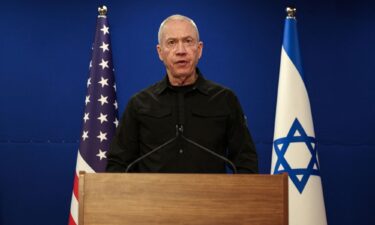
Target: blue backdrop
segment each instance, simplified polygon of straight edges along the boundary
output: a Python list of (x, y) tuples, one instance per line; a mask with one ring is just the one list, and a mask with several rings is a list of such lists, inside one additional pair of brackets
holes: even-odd
[[(130, 96), (141, 89), (161, 79), (165, 70), (156, 53), (157, 33), (160, 22), (167, 16), (177, 13), (187, 15), (196, 21), (204, 44), (203, 57), (198, 65), (206, 77), (233, 89), (237, 94), (248, 118), (249, 124), (259, 155), (261, 173), (269, 173), (271, 156), (278, 76), (285, 11), (288, 1), (202, 1), (198, 0), (184, 1), (161, 0), (157, 1), (27, 1), (1, 1), (0, 69), (0, 225), (18, 224), (59, 225), (67, 224), (78, 143), (80, 136), (89, 63), (98, 6), (104, 3), (108, 9), (120, 113), (122, 113)], [(375, 202), (374, 179), (371, 168), (375, 159), (375, 118), (375, 90), (372, 86), (375, 82), (375, 5), (373, 1), (294, 1), (297, 11), (301, 53), (312, 109), (320, 159), (321, 172), (328, 222), (332, 225), (355, 225), (375, 224), (375, 216), (369, 204)]]

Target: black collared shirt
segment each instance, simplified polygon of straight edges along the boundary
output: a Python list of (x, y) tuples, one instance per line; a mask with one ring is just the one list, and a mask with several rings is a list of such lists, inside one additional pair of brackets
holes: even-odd
[[(159, 82), (134, 95), (130, 100), (123, 115), (118, 129), (112, 142), (108, 157), (107, 172), (124, 172), (129, 164), (141, 156), (151, 151), (169, 140), (173, 139), (177, 135), (176, 126), (183, 129), (183, 135), (197, 143), (231, 160), (235, 165), (239, 173), (258, 173), (258, 167), (257, 156), (254, 143), (248, 130), (245, 118), (238, 99), (232, 91), (204, 78), (197, 69), (198, 78), (195, 84), (187, 87), (177, 88), (170, 85), (167, 76)], [(135, 164), (131, 171), (144, 172), (189, 173), (226, 173), (226, 163), (222, 160), (188, 142), (180, 136), (173, 141)]]

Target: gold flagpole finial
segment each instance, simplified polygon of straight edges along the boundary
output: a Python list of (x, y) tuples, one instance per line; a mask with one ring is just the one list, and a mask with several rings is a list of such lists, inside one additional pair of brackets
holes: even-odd
[(295, 19), (296, 12), (296, 8), (295, 7), (291, 7), (289, 6), (287, 7), (286, 8), (287, 18), (291, 18)]
[(100, 16), (106, 16), (107, 11), (107, 7), (104, 5), (100, 7), (98, 7), (98, 11)]

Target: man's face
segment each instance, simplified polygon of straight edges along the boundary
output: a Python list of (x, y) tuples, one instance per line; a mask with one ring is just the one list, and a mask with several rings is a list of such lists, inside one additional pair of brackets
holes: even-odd
[(168, 75), (177, 78), (181, 78), (196, 74), (195, 73), (195, 69), (198, 62), (202, 54), (203, 43), (198, 41), (198, 36), (196, 30), (190, 22), (183, 20), (169, 20), (165, 25), (162, 31), (162, 34), (160, 42), (157, 46), (157, 50), (159, 55), (160, 60), (165, 64), (167, 71)]

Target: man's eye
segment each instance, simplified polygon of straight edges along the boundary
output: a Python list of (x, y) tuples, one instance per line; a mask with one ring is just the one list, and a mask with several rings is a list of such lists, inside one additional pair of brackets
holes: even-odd
[(174, 45), (175, 43), (175, 41), (173, 40), (171, 40), (166, 43), (169, 45)]
[(195, 43), (194, 39), (189, 39), (191, 38), (184, 40), (184, 43), (188, 46), (193, 46)]

